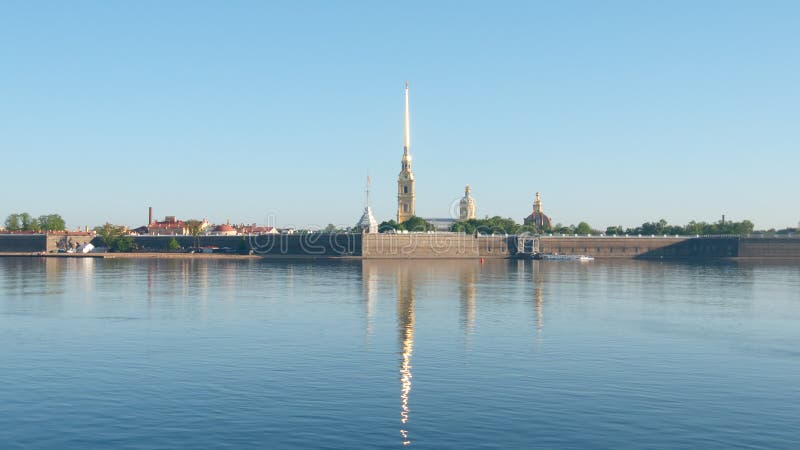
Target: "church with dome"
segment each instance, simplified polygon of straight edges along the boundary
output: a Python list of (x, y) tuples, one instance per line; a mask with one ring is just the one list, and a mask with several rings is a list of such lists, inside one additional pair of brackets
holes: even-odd
[(533, 210), (531, 214), (524, 219), (524, 225), (534, 225), (538, 232), (550, 229), (552, 227), (551, 220), (548, 216), (544, 214), (542, 207), (541, 196), (537, 191), (533, 205)]

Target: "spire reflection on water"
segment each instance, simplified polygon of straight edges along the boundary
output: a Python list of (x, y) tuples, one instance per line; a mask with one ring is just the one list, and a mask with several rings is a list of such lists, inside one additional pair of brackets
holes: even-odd
[[(470, 260), (450, 260), (445, 262), (414, 261), (363, 260), (361, 264), (361, 284), (363, 298), (365, 326), (365, 338), (368, 342), (375, 335), (381, 334), (382, 300), (386, 295), (395, 302), (395, 317), (400, 389), (400, 429), (401, 441), (404, 446), (419, 440), (412, 424), (413, 401), (411, 397), (413, 376), (413, 357), (415, 346), (416, 313), (426, 313), (425, 320), (438, 320), (436, 314), (442, 314), (441, 319), (457, 318), (464, 335), (466, 351), (470, 351), (470, 340), (479, 329), (479, 300), (487, 300), (487, 308), (496, 305), (509, 306), (506, 298), (507, 292), (488, 291), (480, 289), (484, 281), (519, 279), (526, 298), (532, 299), (535, 315), (528, 320), (538, 342), (541, 338), (543, 323), (543, 294), (544, 274), (538, 262), (510, 262), (501, 260), (482, 263)], [(395, 289), (396, 298), (389, 292), (381, 290), (382, 286)]]
[(403, 439), (403, 446), (411, 443), (407, 427), (409, 419), (409, 397), (412, 386), (411, 358), (413, 353), (414, 337), (414, 281), (407, 265), (403, 264), (397, 267), (397, 290), (398, 294), (397, 305), (398, 328), (401, 351), (400, 376), (401, 388), (401, 427), (400, 432)]

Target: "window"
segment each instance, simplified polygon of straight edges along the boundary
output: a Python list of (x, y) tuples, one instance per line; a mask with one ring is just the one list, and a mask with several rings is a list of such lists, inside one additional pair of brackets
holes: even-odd
[(408, 194), (408, 186), (404, 186), (403, 188), (403, 192), (404, 194)]
[(406, 213), (410, 212), (409, 211), (409, 205), (406, 203), (404, 203), (403, 206), (403, 211)]

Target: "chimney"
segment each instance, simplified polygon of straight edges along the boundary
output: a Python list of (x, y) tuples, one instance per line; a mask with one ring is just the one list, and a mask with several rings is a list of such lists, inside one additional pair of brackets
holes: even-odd
[(152, 211), (152, 207), (151, 205), (148, 209), (148, 221), (147, 225), (149, 226), (153, 221)]

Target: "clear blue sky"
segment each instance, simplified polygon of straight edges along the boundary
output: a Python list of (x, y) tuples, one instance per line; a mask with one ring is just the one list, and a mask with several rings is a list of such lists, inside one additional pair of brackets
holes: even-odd
[(279, 226), (353, 224), (362, 212), (365, 175), (373, 177), (372, 204), (378, 221), (395, 217), (397, 176), (402, 152), (402, 81), (411, 83), (412, 151), (417, 182), (417, 214), (443, 218), (469, 182), (480, 214), (510, 216), (519, 221), (529, 213), (536, 190), (542, 192), (545, 211), (564, 225), (585, 220), (598, 229), (617, 224), (629, 226), (661, 218), (680, 225), (690, 220), (751, 219), (758, 228), (796, 226), (800, 217), (800, 2), (671, 1), (622, 2), (362, 2), (46, 2), (0, 2), (0, 212), (61, 213), (71, 227), (111, 222), (137, 226), (146, 223), (147, 206), (153, 205), (156, 216), (205, 217), (214, 222), (264, 222), (272, 216)]

